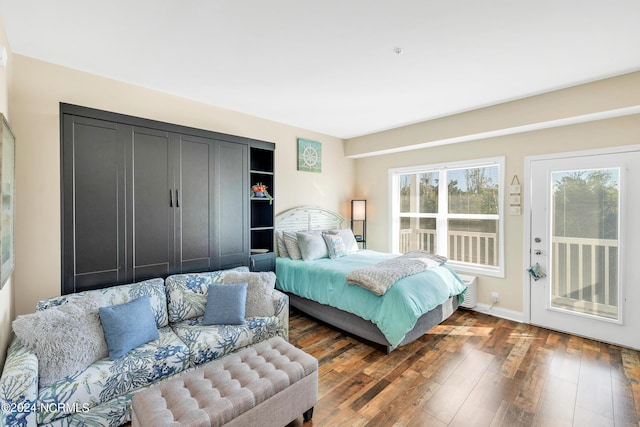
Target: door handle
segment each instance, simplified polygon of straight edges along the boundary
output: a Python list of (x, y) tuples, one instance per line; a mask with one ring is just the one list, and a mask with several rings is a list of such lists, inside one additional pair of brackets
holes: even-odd
[(173, 190), (169, 189), (169, 193), (170, 199), (169, 207), (173, 207), (173, 202), (172, 191)]
[(176, 191), (176, 207), (178, 208), (180, 207), (179, 202), (179, 196), (178, 189), (174, 190)]

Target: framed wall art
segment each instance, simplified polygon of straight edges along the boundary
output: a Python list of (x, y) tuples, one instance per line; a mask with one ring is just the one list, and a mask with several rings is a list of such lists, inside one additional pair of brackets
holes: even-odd
[(304, 171), (320, 173), (322, 166), (321, 156), (322, 152), (322, 146), (320, 142), (313, 141), (301, 138), (298, 138), (298, 165), (297, 169), (300, 171)]
[(0, 212), (0, 289), (2, 288), (13, 271), (15, 266), (14, 249), (14, 215), (15, 193), (15, 138), (8, 124), (4, 115), (0, 114), (2, 121), (0, 140)]

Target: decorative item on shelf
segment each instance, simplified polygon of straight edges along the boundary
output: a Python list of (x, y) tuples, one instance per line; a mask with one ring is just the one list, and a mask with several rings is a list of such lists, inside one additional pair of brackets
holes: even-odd
[[(354, 230), (355, 237), (357, 242), (362, 244), (362, 248), (366, 250), (366, 200), (351, 200), (351, 229)], [(355, 222), (361, 222), (361, 234), (355, 234), (354, 225)]]
[(254, 198), (266, 198), (268, 199), (270, 204), (274, 203), (273, 202), (273, 197), (269, 194), (267, 190), (267, 186), (259, 182), (251, 187), (251, 197)]

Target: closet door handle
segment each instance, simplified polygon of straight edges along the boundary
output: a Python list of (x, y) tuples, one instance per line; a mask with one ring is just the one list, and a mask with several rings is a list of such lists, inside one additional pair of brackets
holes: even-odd
[(179, 196), (178, 189), (174, 190), (176, 191), (176, 207), (178, 208), (180, 207), (179, 202)]
[(173, 207), (173, 202), (172, 191), (173, 190), (169, 189), (169, 197), (170, 195), (169, 207)]

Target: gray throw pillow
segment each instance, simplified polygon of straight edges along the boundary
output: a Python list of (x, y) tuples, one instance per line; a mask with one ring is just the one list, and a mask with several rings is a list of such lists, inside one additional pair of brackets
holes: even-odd
[(223, 280), (224, 284), (235, 284), (246, 283), (248, 284), (246, 300), (245, 315), (247, 318), (254, 317), (270, 317), (275, 315), (275, 310), (272, 300), (272, 294), (275, 287), (276, 277), (275, 273), (270, 272), (252, 272), (246, 273), (230, 272), (225, 275)]
[(100, 301), (92, 295), (88, 295), (79, 301), (68, 303), (30, 314), (18, 316), (12, 323), (13, 329), (18, 339), (31, 351), (37, 355), (39, 367), (39, 381), (41, 387), (48, 386), (65, 377), (85, 369), (94, 362), (107, 356), (108, 351), (98, 312)]
[(305, 231), (296, 233), (298, 244), (302, 258), (306, 261), (329, 257), (329, 253), (325, 242), (320, 231)]

